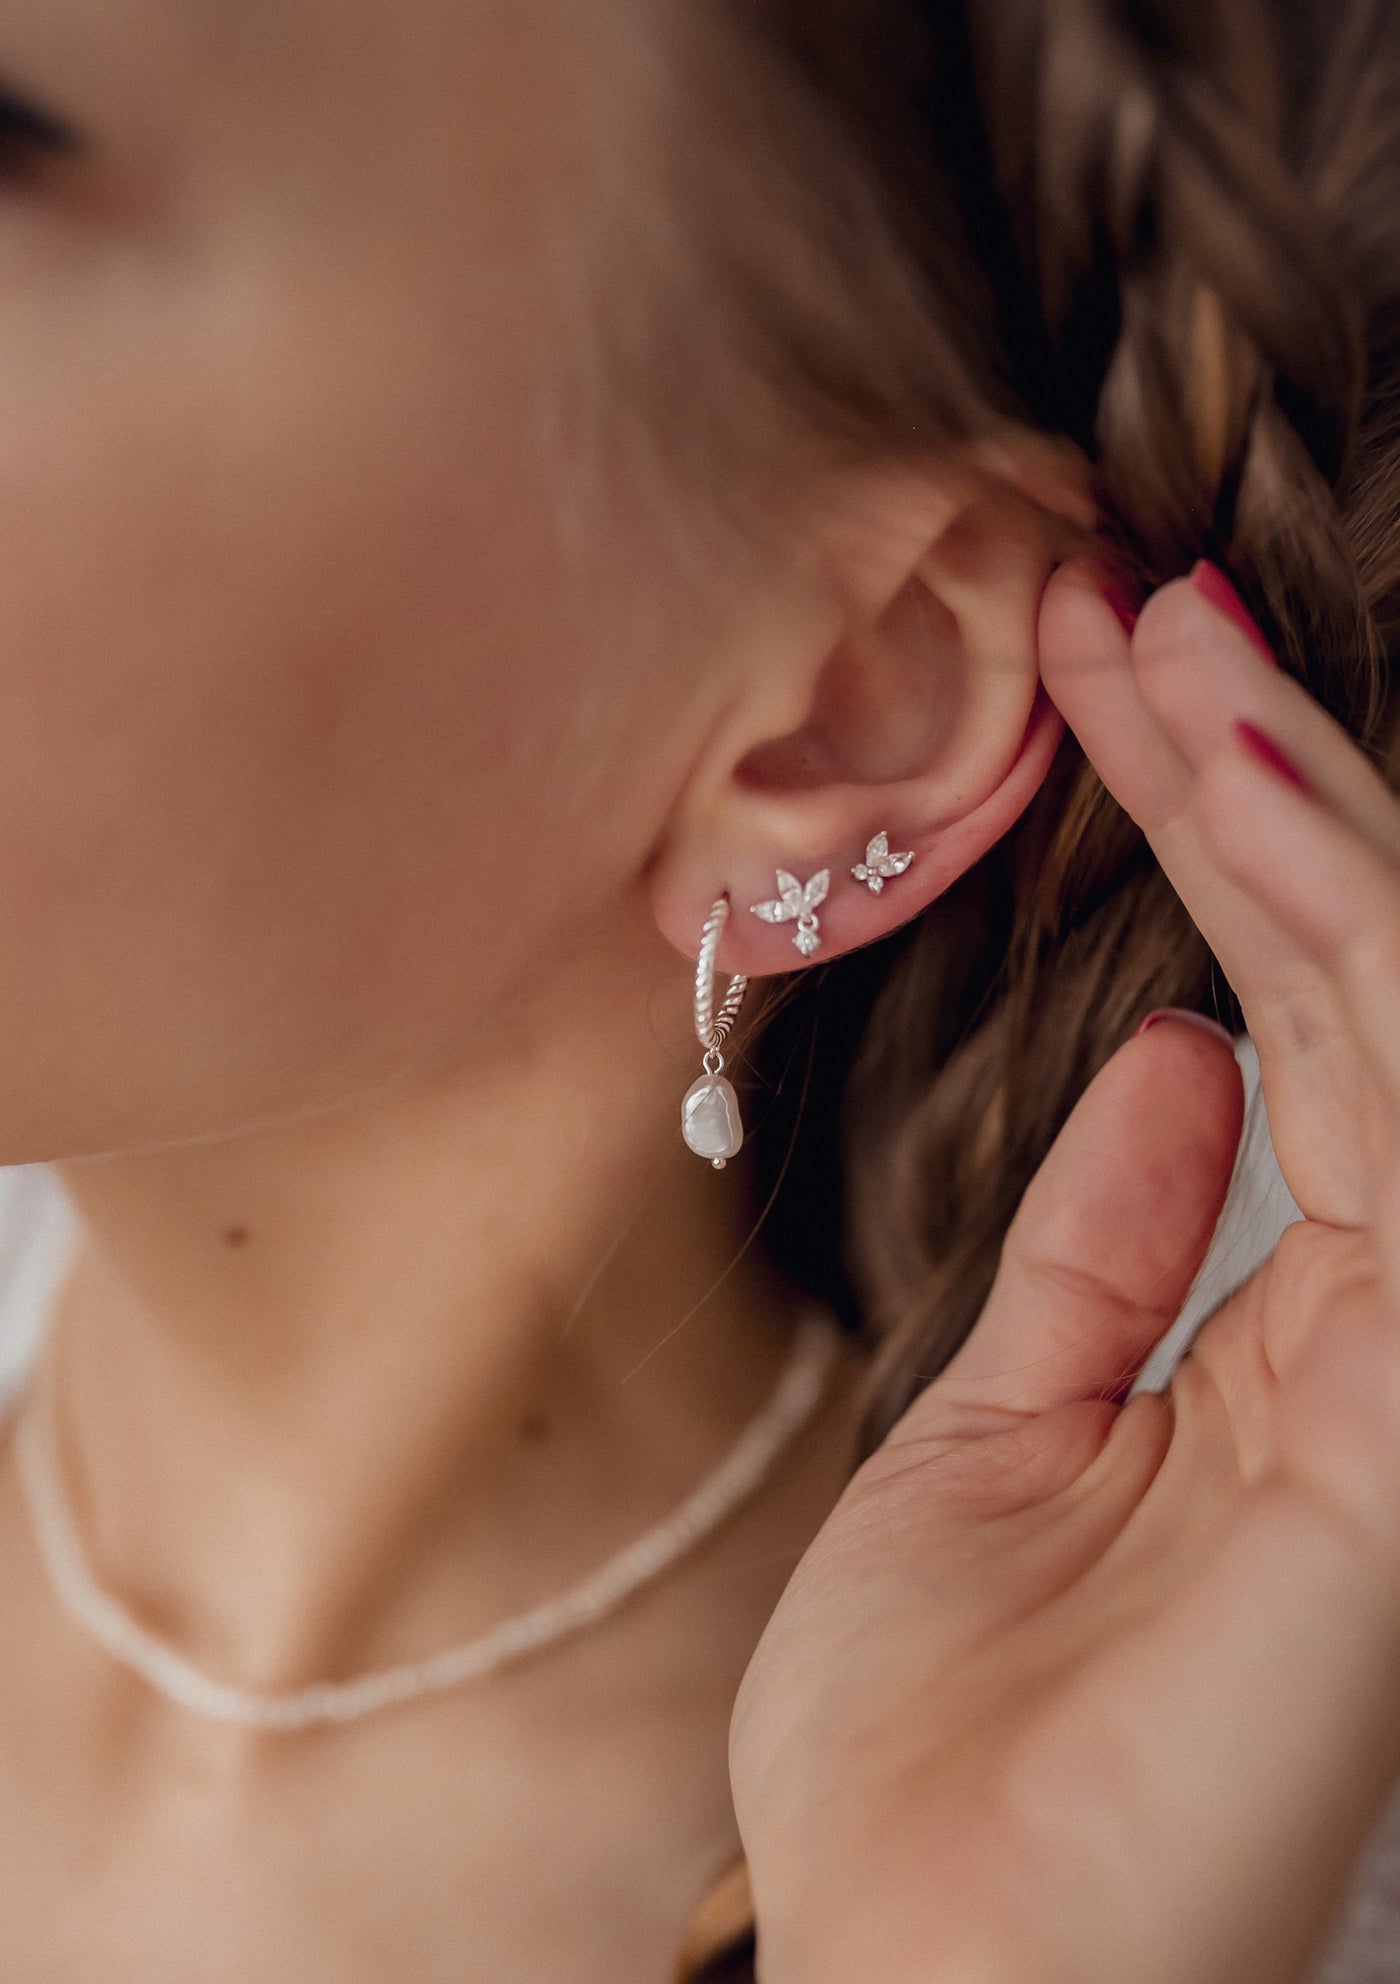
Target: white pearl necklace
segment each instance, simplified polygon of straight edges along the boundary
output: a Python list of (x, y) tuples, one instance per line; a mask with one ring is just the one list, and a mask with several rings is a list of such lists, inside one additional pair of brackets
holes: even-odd
[(426, 1658), (344, 1682), (316, 1684), (293, 1694), (261, 1694), (216, 1681), (139, 1623), (123, 1605), (101, 1587), (91, 1571), (65, 1494), (51, 1438), (33, 1411), (21, 1414), (14, 1439), (19, 1475), (40, 1556), (57, 1597), (71, 1618), (165, 1698), (207, 1718), (268, 1731), (293, 1732), (321, 1723), (345, 1723), (386, 1708), (454, 1688), (601, 1619), (709, 1534), (761, 1484), (784, 1448), (816, 1410), (837, 1346), (840, 1328), (827, 1310), (814, 1310), (801, 1321), (783, 1374), (771, 1398), (713, 1473), (667, 1518), (617, 1555), (583, 1584), (489, 1630), (483, 1637)]

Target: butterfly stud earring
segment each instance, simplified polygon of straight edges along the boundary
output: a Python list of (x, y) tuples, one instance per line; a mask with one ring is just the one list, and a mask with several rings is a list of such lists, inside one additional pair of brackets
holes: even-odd
[(821, 945), (816, 910), (827, 897), (830, 884), (830, 871), (824, 868), (802, 885), (790, 872), (779, 869), (775, 872), (780, 899), (751, 905), (751, 912), (772, 925), (795, 920), (798, 926), (793, 938), (794, 945), (805, 958), (810, 958)]
[(886, 881), (904, 873), (915, 858), (913, 851), (890, 853), (888, 833), (881, 831), (867, 845), (864, 861), (853, 866), (851, 873), (856, 881), (866, 883), (874, 894), (882, 893)]

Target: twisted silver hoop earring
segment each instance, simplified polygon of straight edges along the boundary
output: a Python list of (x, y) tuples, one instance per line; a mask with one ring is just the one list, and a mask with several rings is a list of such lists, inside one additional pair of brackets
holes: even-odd
[(722, 1049), (732, 1030), (748, 985), (747, 975), (735, 974), (717, 1013), (714, 1004), (715, 962), (721, 936), (731, 909), (727, 892), (715, 901), (703, 927), (696, 972), (694, 1003), (695, 1032), (703, 1050), (704, 1074), (687, 1091), (682, 1104), (682, 1133), (688, 1146), (719, 1170), (740, 1150), (744, 1136), (737, 1095), (731, 1083), (723, 1076), (724, 1060)]

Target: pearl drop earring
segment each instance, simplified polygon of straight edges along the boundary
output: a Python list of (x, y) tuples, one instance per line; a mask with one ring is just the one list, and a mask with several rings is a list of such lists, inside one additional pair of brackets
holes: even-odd
[(727, 893), (715, 901), (703, 927), (695, 980), (694, 1019), (696, 1033), (703, 1050), (704, 1073), (687, 1091), (682, 1104), (682, 1129), (686, 1145), (720, 1170), (741, 1148), (744, 1136), (737, 1095), (731, 1083), (723, 1075), (723, 1045), (730, 1034), (747, 989), (748, 978), (741, 974), (733, 976), (723, 1003), (717, 1014), (714, 1007), (715, 962), (720, 939), (731, 908)]

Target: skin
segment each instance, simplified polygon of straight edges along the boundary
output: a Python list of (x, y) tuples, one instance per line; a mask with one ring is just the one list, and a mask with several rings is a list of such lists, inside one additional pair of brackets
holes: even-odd
[[(1370, 1826), (1400, 1772), (1400, 1463), (1397, 958), (1400, 954), (1400, 805), (1348, 736), (1184, 580), (1153, 596), (1130, 641), (1085, 570), (1067, 565), (1046, 590), (1040, 629), (1044, 678), (1116, 795), (1142, 826), (1243, 998), (1283, 1175), (1304, 1213), (1260, 1270), (1203, 1327), (1165, 1394), (1113, 1401), (1185, 1294), (1224, 1194), (1240, 1122), (1240, 1079), (1226, 1043), (1169, 1019), (1123, 1047), (1087, 1091), (1018, 1212), (988, 1306), (967, 1344), (853, 1478), (783, 1596), (743, 1681), (731, 1735), (734, 1788), (766, 1943), (765, 1984), (878, 1976), (887, 1984), (1003, 1984), (1030, 1975), (1049, 1984), (1295, 1984), (1309, 1968)], [(1240, 721), (1269, 738), (1306, 782), (1277, 774), (1241, 743)]]
[[(7, 722), (0, 728), (1, 1161), (52, 1163), (81, 1219), (33, 1397), (53, 1422), (83, 1536), (104, 1580), (210, 1672), (273, 1691), (436, 1651), (577, 1581), (665, 1513), (719, 1460), (774, 1384), (800, 1302), (750, 1247), (746, 1167), (717, 1176), (680, 1145), (678, 1099), (698, 1069), (688, 999), (702, 918), (723, 886), (738, 906), (719, 967), (775, 978), (798, 966), (789, 935), (743, 913), (774, 890), (774, 866), (834, 868), (822, 959), (876, 938), (917, 912), (1003, 833), (1035, 792), (1061, 731), (1038, 686), (1037, 610), (1063, 540), (1087, 523), (1078, 472), (1029, 438), (775, 488), (771, 541), (725, 541), (696, 495), (665, 504), (625, 450), (602, 368), (604, 305), (675, 110), (632, 10), (543, 0), (305, 0), (197, 9), (166, 0), (16, 0), (0, 25), (0, 72), (82, 136), (71, 154), (27, 153), (0, 197), (0, 615)], [(160, 1702), (67, 1624), (39, 1571), (8, 1456), (0, 1485), (0, 1751), (6, 1759), (0, 1973), (48, 1980), (267, 1976), (665, 1978), (692, 1901), (738, 1844), (725, 1751), (734, 1693), (766, 1619), (849, 1474), (859, 1366), (848, 1352), (821, 1414), (750, 1509), (624, 1614), (508, 1676), (323, 1739), (252, 1739)], [(881, 826), (918, 859), (881, 898), (842, 877)]]
[[(843, 872), (882, 826), (917, 860), (883, 895), (837, 885), (822, 918), (824, 962), (910, 918), (1006, 831), (1039, 785), (1066, 719), (1146, 832), (1242, 994), (1302, 1232), (1203, 1334), (1166, 1401), (1107, 1397), (1163, 1328), (1200, 1257), (1231, 1159), (1240, 1092), (1226, 1047), (1169, 1024), (1126, 1047), (1090, 1092), (1025, 1204), (991, 1304), (967, 1350), (849, 1484), (856, 1362), (758, 1500), (640, 1602), (533, 1664), (405, 1713), (295, 1744), (211, 1727), (153, 1697), (65, 1622), (38, 1568), (8, 1457), (0, 1484), (0, 1856), (8, 1874), (0, 1975), (39, 1979), (665, 1979), (690, 1903), (742, 1836), (755, 1877), (767, 1984), (842, 1978), (1273, 1984), (1297, 1976), (1377, 1801), (1400, 1769), (1396, 1307), (1396, 808), (1344, 737), (1187, 587), (1152, 603), (1131, 645), (1080, 569), (1051, 572), (1086, 523), (1081, 476), (1029, 436), (777, 486), (763, 543), (728, 543), (696, 493), (661, 502), (605, 363), (604, 302), (654, 218), (636, 204), (678, 119), (640, 18), (551, 0), (316, 0), (180, 11), (173, 0), (16, 0), (0, 28), (0, 67), (83, 132), (84, 147), (7, 178), (0, 208), (0, 585), (7, 720), (0, 732), (1, 1159), (53, 1163), (81, 1218), (33, 1400), (55, 1423), (83, 1534), (104, 1577), (197, 1661), (241, 1684), (275, 1690), (437, 1650), (585, 1576), (713, 1468), (773, 1384), (799, 1303), (751, 1247), (745, 1166), (715, 1176), (680, 1147), (677, 1102), (696, 1069), (687, 994), (702, 917), (724, 886), (737, 906), (719, 968), (776, 977), (796, 967), (788, 933), (746, 916), (782, 866)], [(1273, 781), (1230, 741), (1246, 715), (1302, 758), (1322, 803)]]

